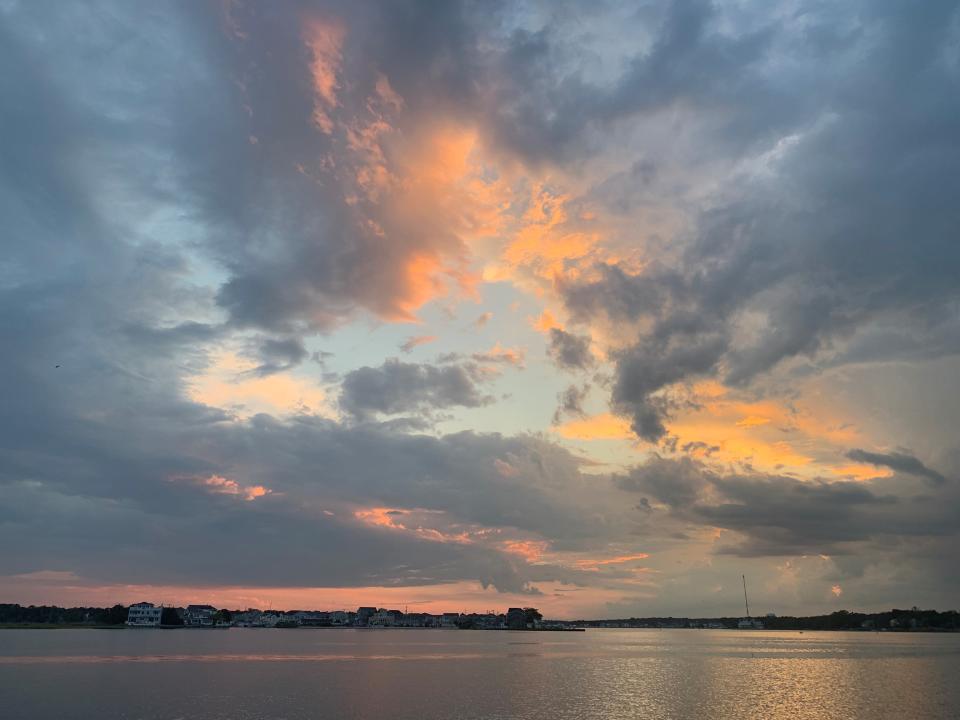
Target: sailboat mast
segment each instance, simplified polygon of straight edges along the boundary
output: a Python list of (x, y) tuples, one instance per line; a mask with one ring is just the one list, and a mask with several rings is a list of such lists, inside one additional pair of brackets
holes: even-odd
[(745, 578), (745, 574), (742, 576), (743, 580), (743, 585), (745, 601), (746, 613), (748, 619), (751, 617), (750, 614)]

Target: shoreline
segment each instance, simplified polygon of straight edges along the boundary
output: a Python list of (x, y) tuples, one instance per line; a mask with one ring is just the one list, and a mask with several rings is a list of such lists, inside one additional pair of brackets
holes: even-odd
[(878, 630), (862, 629), (761, 629), (715, 628), (685, 628), (625, 627), (615, 628), (593, 627), (546, 628), (530, 629), (488, 628), (442, 628), (374, 626), (376, 627), (333, 626), (329, 627), (313, 626), (278, 628), (262, 627), (223, 627), (219, 628), (174, 626), (140, 627), (129, 627), (125, 625), (92, 625), (61, 623), (1, 623), (0, 630), (131, 630), (135, 631), (152, 630), (189, 630), (193, 631), (214, 630), (358, 630), (370, 631), (387, 630), (393, 631), (414, 630), (429, 630), (433, 631), (452, 630), (511, 632), (585, 632), (589, 630), (675, 630), (684, 631), (711, 630), (719, 632), (780, 633), (837, 633), (842, 632), (864, 634), (953, 634), (960, 633), (958, 629), (923, 628), (909, 629), (882, 629)]

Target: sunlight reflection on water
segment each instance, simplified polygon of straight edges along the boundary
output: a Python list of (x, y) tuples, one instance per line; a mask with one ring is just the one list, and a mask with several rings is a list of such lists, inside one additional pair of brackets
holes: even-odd
[(960, 635), (690, 631), (595, 630), (580, 634), (527, 634), (452, 631), (250, 630), (210, 631), (7, 631), (0, 632), (0, 694), (3, 720), (70, 718), (141, 718), (145, 720), (253, 718), (402, 718), (523, 719), (648, 718), (652, 720), (817, 719), (946, 719), (960, 717), (960, 692), (954, 680), (960, 661)]

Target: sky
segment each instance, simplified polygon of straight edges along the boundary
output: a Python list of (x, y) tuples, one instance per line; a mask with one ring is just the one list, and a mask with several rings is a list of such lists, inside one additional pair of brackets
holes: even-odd
[(68, 605), (208, 602), (219, 606), (334, 609), (373, 605), (435, 611), (483, 611), (535, 605), (549, 617), (735, 616), (743, 612), (741, 576), (746, 575), (754, 613), (803, 614), (916, 606), (955, 610), (960, 592), (960, 201), (960, 3), (937, 0), (753, 0), (329, 2), (302, 0), (173, 2), (0, 0), (0, 601)]

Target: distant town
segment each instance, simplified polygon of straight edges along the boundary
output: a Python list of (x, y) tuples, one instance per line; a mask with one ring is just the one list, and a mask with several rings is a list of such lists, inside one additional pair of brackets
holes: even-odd
[(536, 608), (510, 608), (504, 613), (469, 614), (448, 612), (438, 614), (410, 612), (364, 605), (355, 611), (342, 610), (326, 611), (279, 611), (252, 609), (237, 611), (216, 608), (210, 605), (189, 605), (185, 608), (157, 606), (147, 601), (129, 606), (125, 625), (130, 627), (261, 628), (306, 628), (359, 627), (488, 629), (493, 630), (524, 630), (559, 629), (559, 625), (543, 621), (542, 616)]
[(804, 617), (780, 616), (770, 613), (761, 618), (749, 617), (695, 618), (656, 617), (595, 620), (548, 620), (534, 607), (513, 607), (502, 613), (424, 613), (366, 606), (354, 610), (229, 610), (203, 604), (176, 607), (144, 602), (127, 606), (118, 604), (108, 608), (83, 607), (31, 606), (0, 604), (0, 627), (29, 628), (75, 627), (172, 629), (177, 628), (215, 629), (240, 628), (422, 628), (475, 630), (580, 631), (589, 628), (617, 628), (791, 630), (811, 630), (960, 632), (960, 613), (953, 611), (922, 610), (916, 607), (906, 610), (896, 609), (879, 613), (861, 613), (842, 610), (826, 615)]

